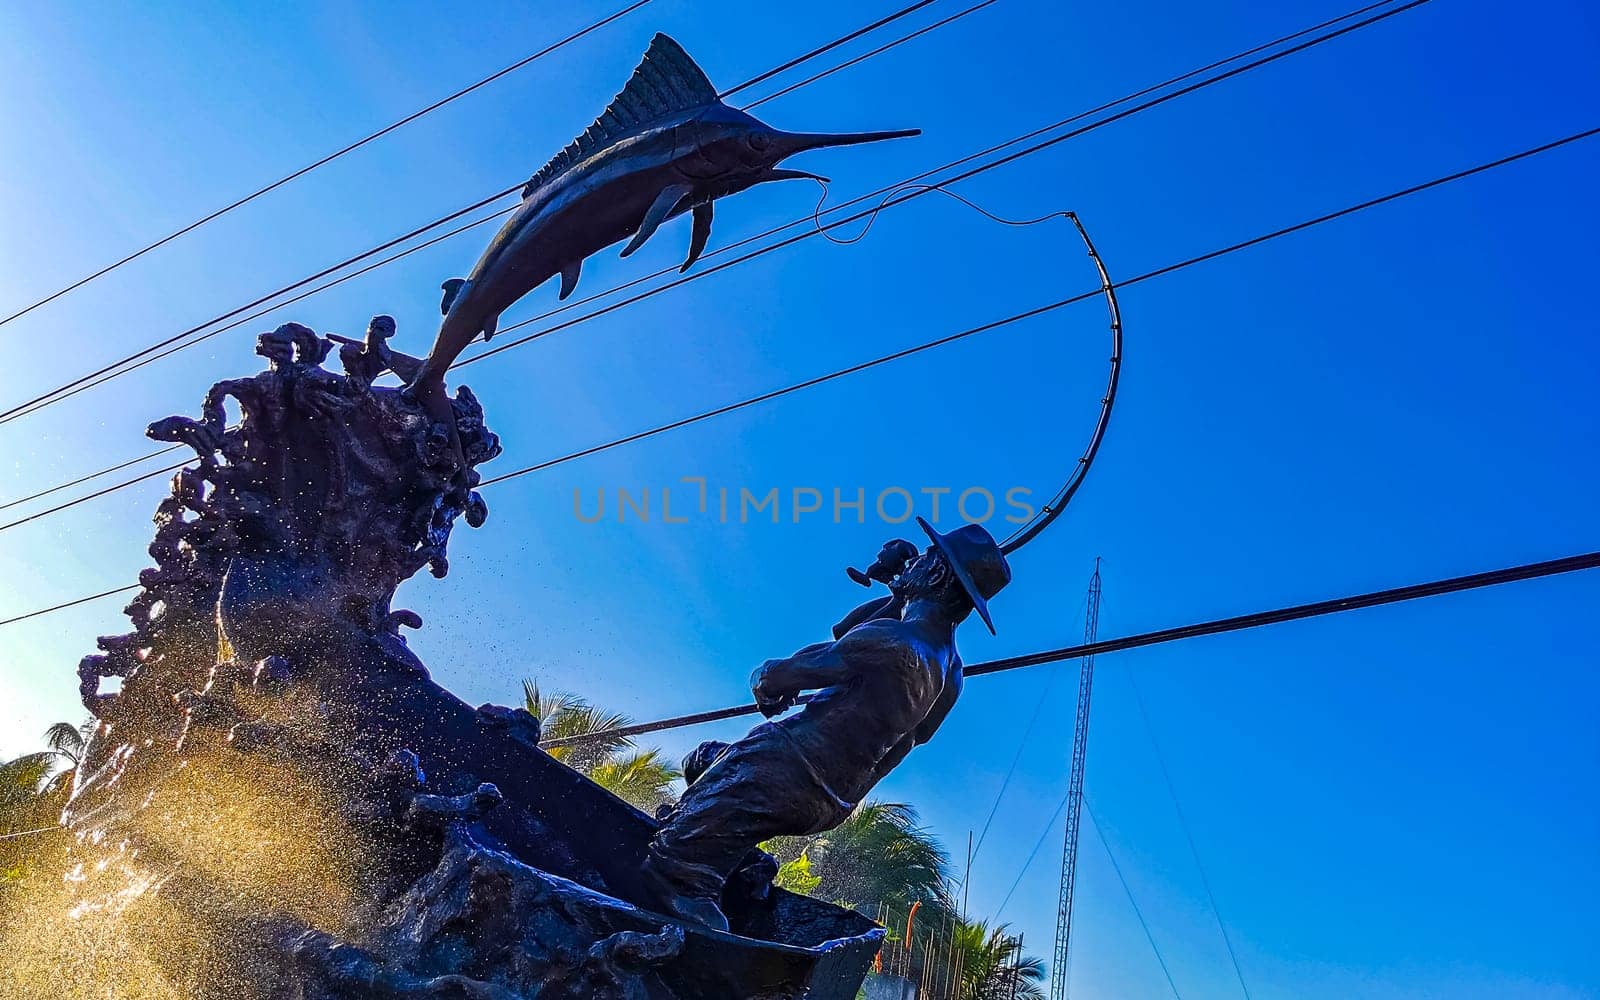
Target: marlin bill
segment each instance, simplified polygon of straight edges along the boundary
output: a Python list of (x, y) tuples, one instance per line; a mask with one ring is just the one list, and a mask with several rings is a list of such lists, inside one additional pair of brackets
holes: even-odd
[(445, 371), (480, 333), (491, 338), (501, 313), (537, 286), (559, 274), (561, 300), (575, 290), (584, 258), (631, 236), (621, 256), (636, 251), (665, 221), (688, 212), (694, 217), (690, 245), (682, 270), (688, 270), (704, 249), (710, 234), (714, 201), (767, 181), (818, 177), (807, 172), (778, 168), (779, 162), (802, 151), (918, 135), (918, 130), (831, 134), (792, 133), (778, 130), (722, 102), (706, 75), (672, 38), (657, 33), (632, 77), (597, 120), (529, 180), (522, 192), (523, 199), (466, 278), (446, 281), (441, 309), (445, 317), (432, 351), (410, 382), (419, 399), (441, 418), (450, 413), (443, 388)]

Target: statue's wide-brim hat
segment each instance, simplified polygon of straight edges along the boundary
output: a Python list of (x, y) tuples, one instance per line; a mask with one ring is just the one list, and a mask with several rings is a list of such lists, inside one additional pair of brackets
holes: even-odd
[(940, 533), (919, 515), (916, 521), (945, 558), (990, 633), (996, 633), (986, 602), (1010, 582), (1012, 572), (998, 544), (986, 529), (975, 523), (966, 524), (948, 533)]

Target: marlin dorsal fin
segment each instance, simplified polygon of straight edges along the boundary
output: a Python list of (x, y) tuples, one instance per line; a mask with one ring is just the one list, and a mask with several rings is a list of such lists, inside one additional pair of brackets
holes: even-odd
[(654, 36), (641, 62), (623, 88), (595, 121), (578, 137), (535, 174), (523, 189), (522, 195), (525, 199), (544, 182), (601, 148), (675, 114), (717, 103), (719, 99), (715, 88), (701, 69), (673, 39), (659, 32)]

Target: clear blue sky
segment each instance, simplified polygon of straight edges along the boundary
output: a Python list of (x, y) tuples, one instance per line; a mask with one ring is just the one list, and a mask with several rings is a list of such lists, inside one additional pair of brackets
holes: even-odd
[[(1589, 142), (1127, 291), (1125, 393), (1100, 464), (1067, 518), (1014, 560), (1016, 583), (994, 603), (998, 639), (969, 623), (961, 638), (970, 661), (1074, 642), (1093, 557), (1105, 557), (1104, 636), (1595, 549), (1600, 366), (1593, 307), (1600, 142)], [(1600, 995), (1600, 807), (1595, 803), (1600, 575), (1558, 579), (1102, 658), (1088, 792), (1186, 998), (1239, 995), (1132, 694), (1137, 681), (1255, 998), (1570, 998)], [(880, 524), (577, 524), (572, 490), (661, 488), (693, 474), (735, 488), (1031, 487), (1043, 495), (1062, 479), (1092, 422), (1107, 351), (1102, 306), (1092, 302), (788, 399), (489, 490), (489, 524), (457, 532), (448, 580), (414, 580), (400, 595), (428, 624), (412, 641), (440, 681), (471, 702), (514, 700), (527, 675), (644, 719), (742, 701), (752, 666), (816, 639), (861, 594), (840, 573), (895, 531)], [(339, 3), (208, 8), (101, 4), (0, 9), (0, 308), (18, 304), (612, 10), (611, 5)], [(988, 175), (959, 189), (1002, 215), (1080, 211), (1115, 275), (1128, 275), (1600, 123), (1600, 14), (1583, 2), (1436, 3)], [(1092, 287), (1093, 274), (1064, 224), (1005, 230), (931, 197), (886, 214), (865, 242), (845, 248), (814, 240), (467, 370), (508, 450), (489, 472), (510, 469)], [(1, 330), (0, 401), (8, 405), (526, 176), (594, 117), (657, 29), (670, 32), (726, 87), (867, 19), (860, 4), (760, 5), (659, 0), (641, 13)], [(952, 27), (761, 109), (773, 124), (806, 130), (922, 126), (922, 139), (808, 158), (847, 197), (1333, 14), (1337, 4), (1004, 1)], [(451, 241), (0, 431), (0, 495), (10, 498), (145, 451), (149, 420), (194, 409), (212, 380), (254, 371), (253, 333), (289, 319), (356, 336), (376, 311), (398, 317), (401, 347), (423, 353), (437, 323), (438, 281), (468, 271), (488, 232)], [(974, 681), (945, 730), (879, 789), (916, 807), (956, 853), (987, 812), (1051, 668)], [(143, 565), (159, 482), (0, 535), (0, 618), (131, 581)], [(78, 718), (72, 667), (99, 634), (124, 630), (113, 599), (0, 630), (0, 755), (31, 748), (49, 721)], [(973, 910), (993, 913), (1064, 791), (1075, 665), (1065, 666), (974, 869)], [(1164, 996), (1165, 982), (1096, 840), (1084, 839), (1074, 990), (1082, 998)], [(1004, 914), (1042, 954), (1051, 940), (1060, 834), (1055, 829)], [(713, 247), (809, 210), (815, 189), (792, 183), (722, 203)], [(679, 221), (627, 262), (608, 252), (588, 261), (580, 291), (590, 292), (681, 258), (689, 233)], [(670, 752), (743, 729), (732, 723), (663, 739)], [(550, 286), (512, 310), (508, 323), (554, 306)]]

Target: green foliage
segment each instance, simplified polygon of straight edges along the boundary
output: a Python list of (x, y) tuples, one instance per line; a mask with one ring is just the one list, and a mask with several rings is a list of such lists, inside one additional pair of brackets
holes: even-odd
[(963, 921), (956, 912), (948, 856), (931, 833), (918, 824), (915, 810), (905, 804), (869, 801), (859, 806), (839, 828), (808, 838), (780, 838), (762, 846), (781, 859), (778, 884), (785, 889), (851, 905), (883, 922), (888, 932), (883, 953), (886, 970), (928, 984), (927, 1000), (1013, 1000), (1043, 999), (1044, 962), (1022, 954), (1020, 939), (1011, 935), (1005, 925), (990, 928), (984, 921)]
[(1045, 977), (1045, 966), (1041, 959), (1022, 955), (1022, 940), (1008, 933), (1008, 925), (1002, 924), (991, 928), (983, 921), (959, 922), (955, 930), (952, 962), (959, 971), (959, 983), (952, 1000), (1043, 1000), (1045, 993), (1039, 984)]
[(803, 849), (799, 856), (780, 864), (774, 883), (778, 887), (798, 894), (814, 895), (822, 880), (820, 876), (814, 874), (809, 854)]
[(20, 881), (35, 867), (58, 850), (60, 836), (51, 834), (70, 793), (73, 776), (87, 744), (86, 730), (59, 722), (45, 733), (45, 742), (49, 749), (28, 754), (0, 764), (0, 839), (0, 883), (0, 889)]
[(541, 742), (576, 736), (594, 736), (592, 740), (577, 745), (549, 747), (546, 751), (555, 759), (582, 773), (620, 798), (648, 812), (673, 799), (673, 784), (682, 776), (678, 768), (662, 758), (658, 749), (638, 750), (629, 738), (613, 734), (631, 721), (621, 714), (605, 712), (576, 695), (563, 692), (545, 694), (533, 680), (523, 681), (525, 708), (540, 721)]
[(867, 912), (880, 905), (905, 914), (916, 901), (942, 911), (950, 909), (948, 855), (929, 832), (918, 824), (916, 811), (906, 804), (870, 801), (861, 804), (841, 826), (808, 839), (791, 838), (779, 845), (781, 857), (798, 855), (802, 849), (814, 860), (820, 882), (814, 896), (843, 902)]

